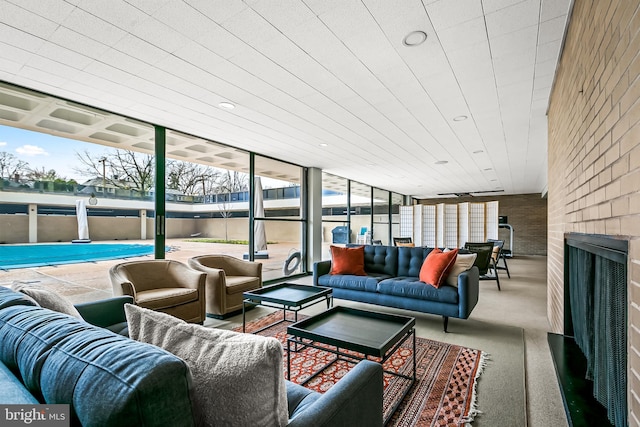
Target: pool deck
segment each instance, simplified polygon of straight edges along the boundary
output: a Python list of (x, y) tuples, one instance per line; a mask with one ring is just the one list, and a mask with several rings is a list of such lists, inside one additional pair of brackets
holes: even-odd
[[(43, 286), (69, 298), (73, 303), (92, 301), (113, 296), (108, 271), (111, 267), (124, 261), (123, 259), (101, 261), (7, 270), (0, 270), (0, 285), (9, 287), (16, 283), (31, 283)], [(189, 257), (207, 254), (225, 254), (241, 258), (247, 251), (245, 245), (236, 245), (212, 243), (189, 242), (184, 239), (167, 239), (166, 245), (172, 248), (170, 252), (166, 253), (166, 259), (171, 259), (187, 263)], [(282, 265), (292, 247), (292, 243), (268, 244), (269, 259), (259, 261), (263, 263), (263, 280), (267, 280), (282, 276)], [(151, 240), (141, 241), (107, 241), (94, 243), (129, 243), (152, 244)], [(153, 259), (153, 255), (131, 258), (127, 260)]]

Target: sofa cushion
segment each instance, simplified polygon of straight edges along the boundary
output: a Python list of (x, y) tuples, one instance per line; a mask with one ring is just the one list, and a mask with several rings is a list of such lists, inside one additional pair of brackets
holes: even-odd
[(397, 275), (398, 265), (398, 250), (399, 248), (391, 246), (367, 245), (364, 248), (364, 268), (368, 275), (373, 273), (393, 277)]
[(143, 425), (148, 426), (194, 426), (193, 408), (190, 391), (191, 379), (189, 370), (185, 362), (160, 348), (137, 342), (63, 314), (37, 307), (12, 306), (0, 311), (0, 361), (13, 371), (19, 373), (26, 388), (42, 403), (55, 404), (70, 404), (71, 425), (102, 426), (114, 425), (123, 426)]
[(437, 288), (442, 284), (452, 268), (455, 262), (457, 256), (458, 250), (456, 249), (448, 252), (444, 252), (437, 248), (428, 254), (424, 261), (420, 271), (420, 280)]
[(367, 276), (343, 275), (333, 275), (327, 274), (319, 277), (318, 280), (318, 285), (334, 288), (348, 289), (361, 291), (376, 292), (377, 290), (377, 285), (379, 281), (391, 277), (387, 275), (380, 275), (374, 274)]
[(418, 247), (397, 247), (398, 256), (397, 273), (395, 276), (401, 276), (418, 277), (425, 258), (431, 250), (426, 248)]
[(366, 276), (366, 273), (364, 269), (364, 247), (339, 247), (331, 245), (330, 249), (331, 253), (332, 263), (330, 274), (333, 275), (346, 275)]
[(194, 381), (194, 399), (202, 412), (204, 425), (237, 426), (277, 426), (286, 425), (288, 421), (287, 399), (283, 368), (283, 349), (278, 339), (209, 328), (187, 323), (173, 316), (128, 304), (125, 307), (131, 338), (159, 346), (181, 358), (189, 365)]
[(464, 254), (458, 253), (456, 260), (453, 266), (446, 279), (446, 284), (457, 287), (458, 285), (458, 277), (461, 273), (470, 269), (474, 264), (477, 254), (474, 253), (470, 254)]
[(452, 304), (458, 304), (459, 299), (458, 290), (454, 287), (444, 284), (437, 288), (427, 285), (416, 277), (398, 277), (384, 280), (378, 283), (378, 293), (422, 300), (434, 301)]
[(13, 290), (24, 294), (33, 299), (39, 306), (75, 317), (81, 319), (82, 317), (78, 311), (70, 301), (64, 297), (52, 291), (41, 286), (34, 285), (18, 284), (19, 285), (14, 285)]

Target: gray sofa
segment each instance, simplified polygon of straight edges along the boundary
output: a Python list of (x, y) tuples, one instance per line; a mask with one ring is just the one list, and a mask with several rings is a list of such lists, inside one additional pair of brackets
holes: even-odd
[[(71, 425), (96, 426), (188, 426), (199, 425), (198, 408), (193, 406), (191, 376), (187, 364), (181, 359), (158, 347), (138, 342), (77, 318), (39, 307), (33, 301), (22, 294), (0, 286), (0, 404), (70, 404)], [(382, 426), (382, 369), (379, 364), (364, 360), (357, 365), (326, 393), (320, 394), (287, 381), (287, 392), (290, 426)], [(110, 309), (105, 312), (109, 318), (107, 323), (118, 323), (118, 313), (124, 312), (115, 306), (112, 298)], [(93, 318), (103, 318), (98, 303), (91, 305), (97, 314)], [(84, 307), (81, 312), (85, 320), (92, 307)]]
[[(317, 286), (332, 287), (334, 298), (343, 299), (439, 315), (443, 316), (444, 331), (447, 332), (449, 317), (467, 319), (478, 301), (479, 289), (479, 272), (476, 266), (458, 275), (458, 287), (443, 284), (437, 289), (419, 280), (419, 273), (424, 260), (433, 248), (419, 247), (403, 247), (372, 245), (364, 245), (364, 269), (367, 276), (347, 275), (331, 275), (331, 260), (316, 262), (313, 267), (313, 284)], [(353, 247), (358, 245), (348, 245)]]

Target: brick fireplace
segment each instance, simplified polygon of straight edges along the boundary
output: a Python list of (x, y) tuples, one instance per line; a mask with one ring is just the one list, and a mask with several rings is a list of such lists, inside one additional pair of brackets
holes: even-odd
[(572, 425), (594, 425), (605, 426), (609, 424), (619, 427), (628, 426), (627, 411), (627, 346), (628, 324), (627, 277), (628, 241), (624, 238), (576, 233), (567, 233), (565, 237), (564, 300), (564, 335), (549, 334), (549, 340), (568, 417)]

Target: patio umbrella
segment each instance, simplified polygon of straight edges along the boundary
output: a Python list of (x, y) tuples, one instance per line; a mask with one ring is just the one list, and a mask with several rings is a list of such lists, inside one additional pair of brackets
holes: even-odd
[(81, 199), (76, 201), (76, 213), (78, 224), (78, 240), (72, 240), (73, 243), (86, 243), (90, 242), (89, 235), (87, 213), (85, 201)]
[[(254, 221), (254, 250), (258, 252), (267, 251), (267, 239), (264, 221)], [(263, 195), (263, 191), (260, 177), (255, 177), (254, 184), (255, 189), (254, 210), (254, 218), (262, 218), (265, 216)]]

